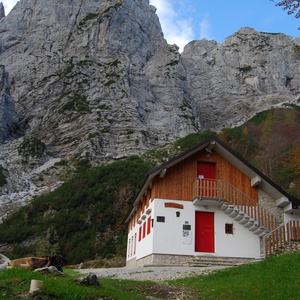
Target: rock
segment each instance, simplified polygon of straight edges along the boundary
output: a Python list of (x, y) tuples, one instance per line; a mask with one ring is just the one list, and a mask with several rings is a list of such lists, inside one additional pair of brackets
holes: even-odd
[(56, 267), (52, 266), (47, 267), (39, 268), (38, 268), (33, 271), (35, 272), (45, 273), (44, 274), (50, 273), (61, 276), (64, 276), (63, 272), (59, 271)]
[[(242, 28), (220, 44), (215, 41), (191, 41), (180, 55), (177, 45), (168, 45), (164, 38), (155, 9), (147, 0), (76, 0), (72, 1), (20, 0), (6, 17), (2, 5), (0, 11), (0, 162), (8, 182), (0, 190), (1, 219), (30, 202), (33, 197), (54, 189), (69, 177), (74, 166), (51, 168), (48, 162), (80, 160), (88, 158), (92, 165), (105, 164), (124, 157), (142, 154), (155, 147), (172, 142), (189, 134), (207, 129), (219, 130), (225, 127), (233, 127), (241, 124), (260, 111), (288, 103), (299, 105), (300, 93), (299, 50), (300, 40), (285, 35), (258, 32), (251, 28)], [(32, 142), (29, 148), (27, 141)]]
[(100, 286), (97, 276), (94, 274), (89, 274), (87, 275), (76, 279), (74, 280), (80, 284), (88, 286), (96, 286), (96, 287)]
[(5, 256), (2, 254), (0, 254), (0, 270), (6, 269), (8, 264), (10, 260), (10, 259)]
[(240, 125), (260, 111), (266, 110), (287, 103), (299, 104), (299, 97), (300, 89), (298, 83), (300, 78), (298, 62), (300, 57), (300, 53), (294, 50), (299, 41), (283, 34), (275, 34), (258, 32), (251, 28), (243, 28), (228, 38), (221, 45), (214, 41), (201, 40), (189, 43), (183, 50), (182, 59), (186, 69), (189, 89), (192, 99), (196, 100), (195, 107), (201, 117), (203, 128), (216, 130)]
[[(6, 66), (0, 65), (0, 144), (4, 142), (5, 140), (10, 139), (14, 137), (19, 137), (16, 133), (18, 126), (17, 127), (18, 119), (16, 113), (15, 107), (15, 103), (13, 98), (10, 94), (8, 74), (5, 69)], [(1, 5), (0, 7), (0, 19), (1, 17)]]
[(3, 3), (1, 1), (0, 6), (0, 20), (5, 17), (5, 11)]

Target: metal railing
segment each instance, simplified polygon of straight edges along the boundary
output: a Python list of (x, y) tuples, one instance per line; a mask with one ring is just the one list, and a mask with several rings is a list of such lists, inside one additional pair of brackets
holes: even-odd
[(275, 215), (264, 208), (260, 205), (253, 199), (238, 189), (234, 186), (224, 180), (212, 179), (199, 179), (197, 178), (193, 181), (192, 188), (193, 199), (198, 198), (215, 199), (222, 200), (229, 203), (233, 205), (246, 214), (258, 222), (258, 226), (263, 227), (271, 231), (277, 228), (279, 224)]

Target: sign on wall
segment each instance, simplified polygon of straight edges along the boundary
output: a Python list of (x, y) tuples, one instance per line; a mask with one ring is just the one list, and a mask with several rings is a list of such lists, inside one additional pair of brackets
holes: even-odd
[(192, 242), (191, 225), (185, 224), (183, 225), (182, 234), (182, 242), (185, 244), (191, 244)]

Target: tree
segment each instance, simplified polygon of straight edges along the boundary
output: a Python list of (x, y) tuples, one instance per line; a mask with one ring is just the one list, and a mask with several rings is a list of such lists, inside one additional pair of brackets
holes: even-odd
[(289, 15), (295, 14), (295, 17), (298, 18), (300, 17), (300, 0), (288, 0), (280, 1), (270, 0), (273, 2), (278, 6), (283, 8), (283, 10), (286, 10)]

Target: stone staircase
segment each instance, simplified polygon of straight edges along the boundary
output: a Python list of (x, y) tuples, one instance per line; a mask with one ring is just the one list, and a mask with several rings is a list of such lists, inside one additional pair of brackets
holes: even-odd
[(260, 237), (264, 237), (266, 235), (270, 232), (270, 230), (261, 225), (258, 221), (253, 218), (248, 214), (241, 210), (239, 207), (232, 204), (228, 202), (224, 202), (220, 207), (220, 210), (227, 214), (232, 218), (237, 221), (249, 230), (256, 234)]
[(232, 266), (236, 266), (244, 264), (248, 264), (258, 262), (262, 259), (245, 258), (235, 257), (224, 257), (204, 256), (196, 256), (192, 258), (190, 258), (184, 262), (183, 263), (184, 266), (195, 267), (201, 267), (222, 266), (228, 266), (228, 267)]

